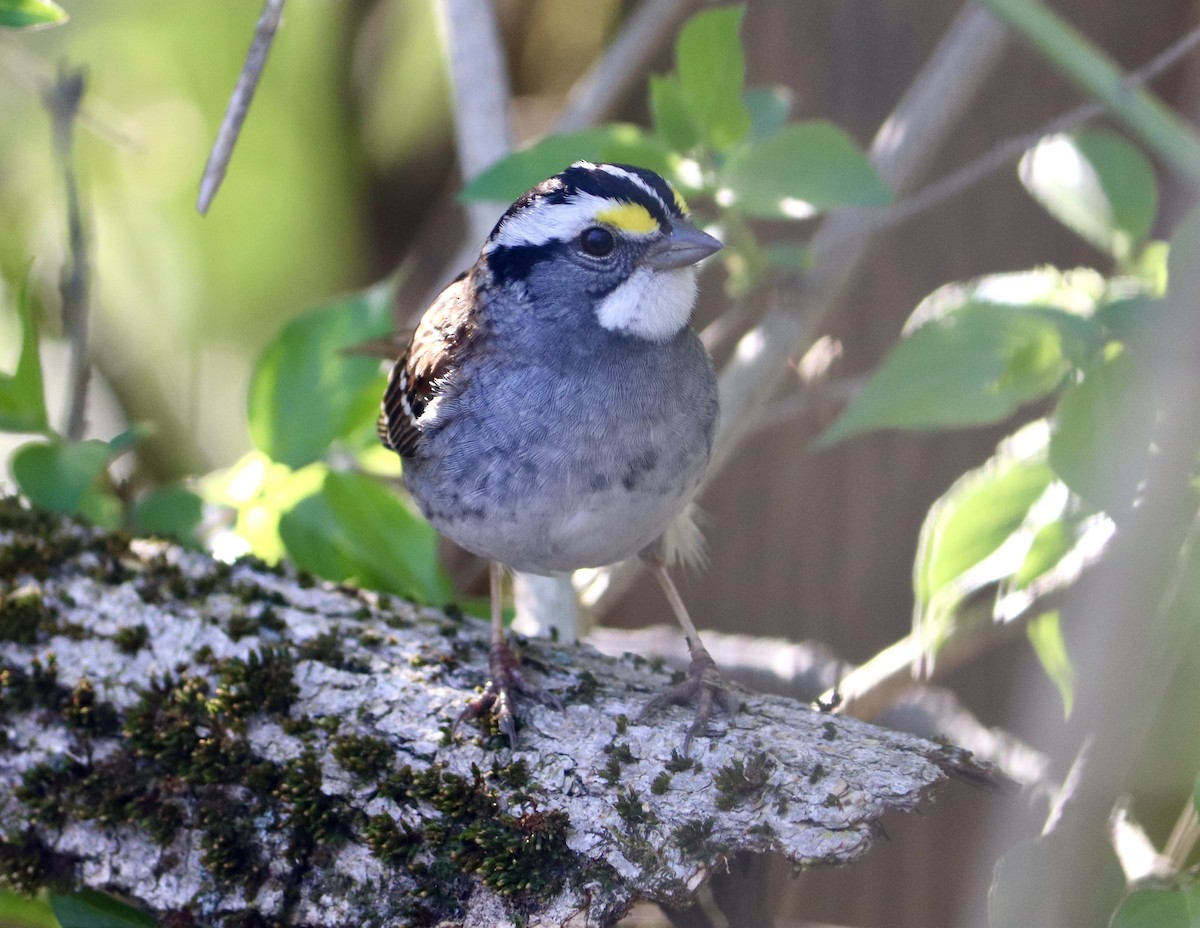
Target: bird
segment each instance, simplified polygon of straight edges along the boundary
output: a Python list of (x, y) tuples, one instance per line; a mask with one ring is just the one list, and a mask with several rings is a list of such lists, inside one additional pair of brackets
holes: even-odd
[(718, 418), (717, 382), (711, 360), (691, 324), (697, 293), (697, 263), (723, 248), (721, 241), (697, 227), (676, 187), (650, 169), (624, 164), (578, 161), (523, 193), (499, 218), (474, 264), (446, 287), (424, 313), (390, 373), (378, 423), (379, 437), (401, 457), (404, 484), (428, 522), (459, 546), (489, 561), (491, 608), (490, 678), (463, 715), (490, 714), (515, 749), (518, 696), (556, 702), (525, 680), (505, 635), (500, 604), (504, 569), (549, 575), (641, 557), (657, 579), (684, 633), (691, 658), (687, 677), (650, 699), (638, 720), (671, 703), (696, 703), (696, 713), (683, 745), (686, 754), (694, 735), (705, 734), (716, 703), (733, 716), (741, 705), (704, 646), (667, 568), (694, 552), (699, 534), (691, 520), (692, 502), (709, 461)]

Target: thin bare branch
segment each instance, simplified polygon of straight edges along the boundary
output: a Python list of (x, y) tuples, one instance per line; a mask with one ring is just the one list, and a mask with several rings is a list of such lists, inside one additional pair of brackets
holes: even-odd
[(637, 82), (641, 81), (650, 60), (664, 42), (674, 34), (677, 27), (695, 5), (694, 0), (645, 0), (629, 17), (620, 31), (594, 65), (573, 87), (552, 131), (559, 133), (575, 131), (592, 125), (606, 117), (618, 100)]
[(281, 19), (285, 0), (266, 0), (256, 26), (253, 39), (202, 176), (196, 210), (202, 214), (206, 214), (224, 178), (235, 146), (239, 137)]
[[(492, 6), (487, 0), (442, 0), (438, 5), (438, 18), (452, 90), (458, 161), (464, 181), (468, 181), (512, 150), (509, 114), (510, 92), (503, 46)], [(496, 216), (495, 203), (471, 203), (467, 208), (469, 228), (466, 238), (473, 250), (494, 224)]]
[(90, 299), (90, 270), (87, 239), (84, 227), (74, 160), (75, 129), (86, 87), (85, 71), (64, 65), (60, 70), (56, 81), (45, 90), (44, 102), (52, 120), (54, 151), (64, 183), (67, 210), (68, 258), (60, 277), (63, 328), (70, 346), (68, 381), (68, 402), (65, 420), (65, 436), (71, 440), (81, 440), (85, 427), (86, 405), (90, 366), (88, 354), (88, 311)]
[[(1034, 131), (1001, 141), (980, 157), (887, 208), (865, 217), (871, 234), (876, 234), (926, 212), (961, 193), (995, 173), (1010, 166), (1047, 136), (1072, 131), (1103, 115), (1106, 107), (1097, 103), (1085, 103), (1049, 121)], [(1128, 74), (1121, 84), (1129, 89), (1143, 86), (1177, 63), (1200, 44), (1200, 27), (1197, 27), (1140, 68)], [(825, 243), (830, 247), (840, 246), (864, 234), (862, 229), (849, 230), (841, 239), (835, 237)]]

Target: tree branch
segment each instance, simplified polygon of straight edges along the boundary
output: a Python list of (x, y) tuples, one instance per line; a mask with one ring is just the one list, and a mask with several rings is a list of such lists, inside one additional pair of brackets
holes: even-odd
[(591, 925), (610, 925), (638, 898), (679, 905), (738, 851), (775, 852), (809, 865), (850, 862), (868, 848), (884, 811), (913, 809), (948, 772), (976, 778), (981, 770), (962, 750), (815, 712), (785, 698), (750, 695), (738, 717), (722, 720), (695, 759), (678, 756), (692, 710), (673, 709), (643, 724), (629, 721), (669, 679), (639, 658), (608, 659), (587, 648), (528, 641), (523, 662), (532, 681), (561, 697), (567, 708), (522, 704), (519, 750), (511, 754), (502, 735), (455, 719), (487, 673), (487, 627), (394, 599), (307, 582), (251, 562), (226, 565), (163, 543), (128, 540), (30, 512), (10, 500), (0, 504), (0, 600), (4, 605), (0, 714), (0, 877), (29, 892), (44, 884), (93, 887), (137, 898), (165, 923), (244, 924), (247, 916), (313, 926), (415, 921), (452, 925), (560, 925), (583, 912)]

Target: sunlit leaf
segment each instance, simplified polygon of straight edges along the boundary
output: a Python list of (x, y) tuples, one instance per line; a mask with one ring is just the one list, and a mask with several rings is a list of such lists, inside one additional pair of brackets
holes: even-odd
[(59, 24), (67, 21), (69, 17), (62, 8), (51, 0), (0, 0), (0, 27), (17, 28), (34, 28)]
[(52, 908), (62, 928), (155, 928), (156, 921), (147, 914), (107, 894), (87, 889), (66, 895), (51, 893), (50, 898)]
[(749, 143), (731, 153), (721, 173), (717, 198), (722, 205), (735, 206), (746, 215), (774, 219), (805, 219), (824, 209), (837, 206), (881, 206), (891, 202), (891, 195), (863, 153), (845, 131), (827, 121), (810, 121), (785, 126), (776, 133)]
[(450, 587), (437, 559), (437, 534), (425, 521), (412, 513), (398, 497), (377, 481), (360, 475), (329, 472), (318, 493), (283, 514), (280, 521), (280, 533), (292, 559), (300, 566), (335, 580), (354, 580), (367, 587), (400, 593), (426, 602), (443, 603), (450, 597)]
[(22, 493), (34, 504), (50, 511), (72, 514), (83, 514), (89, 497), (103, 492), (98, 485), (111, 457), (111, 450), (106, 442), (94, 440), (79, 442), (30, 442), (20, 447), (13, 455), (11, 462), (12, 473)]
[(1096, 507), (1112, 513), (1121, 511), (1130, 504), (1142, 474), (1154, 424), (1154, 406), (1145, 377), (1131, 352), (1127, 351), (1084, 369), (1082, 380), (1065, 390), (1054, 413), (1049, 460), (1056, 473), (1070, 488)]
[(22, 331), (21, 346), (15, 370), (11, 375), (0, 374), (0, 430), (14, 432), (46, 432), (49, 428), (45, 405), (42, 372), (38, 344), (38, 335), (32, 312), (32, 304), (26, 275), (19, 288), (17, 299), (17, 312)]
[(684, 152), (695, 146), (700, 140), (699, 131), (690, 114), (676, 75), (652, 75), (650, 79), (649, 94), (650, 109), (655, 131), (677, 151)]
[(745, 59), (740, 37), (740, 28), (744, 12), (743, 6), (726, 6), (703, 11), (692, 17), (681, 29), (676, 46), (676, 65), (680, 88), (688, 110), (707, 142), (718, 150), (725, 150), (743, 139), (750, 130), (751, 117), (742, 100), (745, 71)]
[(1056, 566), (1074, 546), (1077, 540), (1073, 524), (1066, 519), (1057, 519), (1043, 526), (1034, 536), (1028, 552), (1012, 579), (1013, 588), (1020, 589)]
[(40, 898), (32, 899), (7, 890), (0, 890), (0, 924), (8, 928), (60, 928), (48, 901)]
[(371, 427), (373, 407), (364, 399), (368, 394), (378, 400), (386, 383), (378, 360), (345, 353), (352, 345), (385, 335), (392, 327), (392, 287), (386, 283), (364, 290), (332, 305), (309, 312), (289, 322), (263, 352), (253, 373), (249, 397), (249, 428), (256, 446), (274, 460), (298, 468), (322, 458), (334, 441)]
[(1131, 893), (1122, 900), (1110, 923), (1110, 928), (1196, 928), (1200, 923), (1199, 913), (1191, 912), (1187, 895), (1179, 890), (1142, 889)]
[[(1045, 446), (1036, 438), (1037, 428), (1030, 427), (1002, 444), (995, 455), (987, 463), (961, 476), (932, 507), (921, 530), (914, 576), (915, 592), (919, 603), (929, 603), (939, 591), (998, 551), (1025, 523), (1033, 506), (1050, 485), (1054, 475), (1044, 460)], [(1012, 565), (999, 565), (989, 579), (1014, 573), (1028, 552), (1026, 548), (1015, 552)]]
[(1034, 651), (1045, 672), (1058, 690), (1063, 703), (1065, 717), (1069, 717), (1072, 711), (1075, 682), (1075, 672), (1070, 660), (1062, 633), (1059, 612), (1053, 609), (1036, 617), (1027, 625), (1027, 634)]
[(1022, 158), (1019, 174), (1023, 184), (1048, 212), (1087, 241), (1120, 260), (1126, 260), (1148, 236), (1157, 210), (1157, 186), (1151, 163), (1138, 148), (1117, 134), (1104, 129), (1085, 129), (1073, 135), (1059, 134), (1046, 137)]
[(955, 312), (923, 326), (895, 345), (840, 417), (818, 440), (817, 447), (827, 447), (851, 435), (882, 428), (925, 430), (987, 424), (1008, 418), (1021, 406), (1054, 390), (1067, 370), (1061, 330), (1052, 317), (1033, 307), (1020, 308), (970, 303)]

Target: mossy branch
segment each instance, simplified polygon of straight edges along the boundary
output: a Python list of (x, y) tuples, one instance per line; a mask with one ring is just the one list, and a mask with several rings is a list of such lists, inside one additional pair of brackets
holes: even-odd
[(775, 852), (803, 865), (847, 863), (867, 850), (884, 811), (913, 809), (948, 772), (978, 774), (966, 753), (771, 697), (750, 696), (742, 713), (681, 756), (689, 710), (670, 710), (642, 725), (630, 721), (668, 678), (640, 658), (608, 659), (587, 648), (530, 641), (523, 646), (527, 673), (566, 704), (565, 710), (525, 705), (517, 753), (493, 732), (453, 721), (486, 673), (487, 633), (482, 623), (246, 562), (227, 565), (161, 542), (132, 541), (29, 511), (10, 499), (0, 507), (0, 880), (23, 890), (87, 886), (140, 900), (161, 922), (212, 925), (481, 924), (561, 925), (583, 912), (591, 925), (610, 925), (637, 899), (684, 905), (704, 880), (739, 851)]

